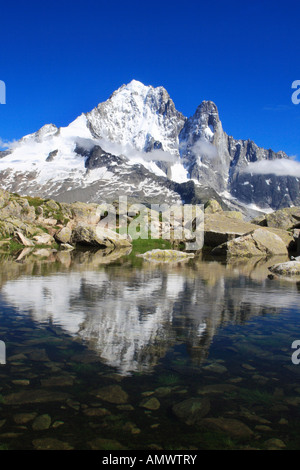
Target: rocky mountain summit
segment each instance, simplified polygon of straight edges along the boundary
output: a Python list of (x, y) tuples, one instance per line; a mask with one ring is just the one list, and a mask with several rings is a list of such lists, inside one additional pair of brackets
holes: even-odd
[[(217, 107), (212, 101), (203, 101), (198, 107), (194, 115), (188, 118), (178, 111), (166, 90), (162, 87), (153, 88), (134, 80), (115, 91), (108, 100), (100, 104), (91, 111), (81, 115), (66, 127), (58, 128), (52, 124), (45, 125), (38, 131), (24, 137), (12, 145), (10, 149), (0, 153), (0, 183), (2, 188), (19, 194), (49, 198), (62, 202), (113, 202), (121, 195), (128, 196), (131, 200), (149, 204), (166, 202), (170, 204), (182, 201), (186, 203), (204, 203), (214, 198), (228, 208), (241, 210), (250, 217), (258, 214), (253, 209), (267, 211), (300, 204), (300, 185), (298, 176), (280, 175), (272, 170), (272, 162), (291, 161), (285, 153), (260, 148), (252, 140), (236, 140), (223, 130)], [(253, 172), (253, 165), (261, 162), (265, 165), (262, 173), (257, 166)]]

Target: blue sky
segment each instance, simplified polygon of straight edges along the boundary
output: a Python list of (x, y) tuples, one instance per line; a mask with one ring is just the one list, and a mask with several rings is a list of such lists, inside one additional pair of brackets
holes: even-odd
[(64, 0), (47, 2), (18, 0), (1, 4), (0, 53), (0, 79), (7, 83), (6, 105), (0, 105), (0, 138), (9, 141), (35, 131), (50, 121), (58, 126), (65, 126), (83, 112), (89, 111), (99, 103), (106, 100), (113, 91), (134, 78), (148, 85), (166, 87), (178, 110), (187, 116), (192, 115), (202, 100), (212, 100), (217, 104), (225, 132), (237, 138), (251, 139), (261, 146), (300, 157), (300, 105), (294, 105), (291, 100), (293, 80), (300, 80), (300, 1), (273, 2), (261, 0), (245, 1), (174, 1), (155, 0), (151, 2), (86, 0), (82, 2)]

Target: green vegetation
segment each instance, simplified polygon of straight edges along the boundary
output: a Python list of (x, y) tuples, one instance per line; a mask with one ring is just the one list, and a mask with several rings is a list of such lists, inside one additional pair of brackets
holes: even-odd
[(164, 386), (171, 385), (175, 385), (179, 383), (179, 378), (176, 374), (172, 373), (168, 373), (170, 374), (165, 374), (159, 377), (158, 381), (161, 386), (164, 385)]
[(269, 405), (273, 400), (274, 402), (274, 396), (271, 394), (267, 392), (256, 389), (253, 390), (244, 388), (240, 388), (238, 393), (238, 397), (243, 400), (247, 402), (249, 404), (265, 404)]
[(152, 239), (148, 238), (150, 239), (141, 239), (133, 240), (132, 243), (133, 251), (135, 255), (138, 254), (142, 254), (146, 252), (147, 251), (155, 249), (172, 249), (172, 246), (170, 241), (169, 240), (161, 239)]

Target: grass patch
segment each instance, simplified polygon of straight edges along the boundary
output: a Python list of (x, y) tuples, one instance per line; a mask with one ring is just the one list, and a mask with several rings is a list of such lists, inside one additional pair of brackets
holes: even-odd
[(170, 241), (169, 240), (161, 239), (138, 239), (132, 241), (132, 252), (134, 252), (134, 254), (142, 254), (146, 252), (147, 251), (155, 249), (172, 249), (172, 246)]
[(249, 404), (261, 404), (270, 405), (274, 399), (273, 395), (267, 392), (261, 391), (257, 389), (253, 390), (244, 388), (240, 388), (238, 393), (239, 399), (241, 399), (245, 401)]
[(33, 197), (27, 196), (26, 198), (30, 206), (32, 206), (36, 208), (42, 205), (45, 201), (45, 200), (39, 197)]

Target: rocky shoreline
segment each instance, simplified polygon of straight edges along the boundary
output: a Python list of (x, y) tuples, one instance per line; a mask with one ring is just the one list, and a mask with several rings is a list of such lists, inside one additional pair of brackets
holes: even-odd
[[(50, 199), (26, 197), (0, 190), (0, 248), (2, 252), (16, 252), (24, 248), (29, 248), (36, 251), (40, 250), (44, 257), (47, 249), (50, 254), (54, 250), (71, 250), (81, 247), (105, 249), (111, 252), (132, 247), (132, 240), (126, 233), (122, 235), (117, 232), (122, 228), (127, 228), (134, 218), (125, 213), (120, 213), (116, 207), (117, 219), (116, 231), (98, 226), (104, 212), (99, 204), (78, 202), (72, 203), (60, 203)], [(299, 242), (300, 224), (300, 207), (282, 209), (272, 213), (263, 215), (249, 222), (244, 220), (242, 213), (235, 211), (224, 211), (218, 202), (210, 199), (205, 205), (203, 231), (204, 245), (203, 250), (210, 252), (215, 257), (224, 256), (228, 258), (249, 258), (253, 256), (267, 257), (277, 255), (283, 255), (287, 257), (299, 254), (300, 246)], [(171, 237), (170, 241), (173, 249), (183, 249), (188, 239), (193, 240), (193, 226), (196, 220), (185, 222), (185, 233), (186, 239), (179, 240), (174, 237), (174, 232), (180, 223), (175, 217), (169, 224), (160, 218), (157, 224), (158, 233), (163, 237), (169, 231)], [(177, 254), (182, 257), (182, 251)]]

